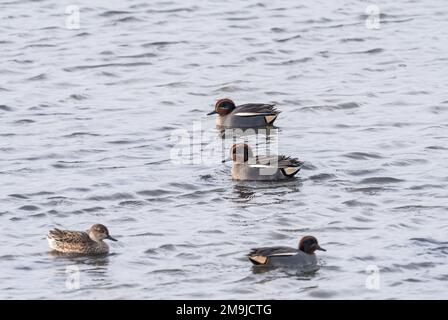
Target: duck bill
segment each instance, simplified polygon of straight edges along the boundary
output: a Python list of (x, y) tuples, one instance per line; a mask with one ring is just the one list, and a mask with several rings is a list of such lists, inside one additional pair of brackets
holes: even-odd
[(210, 115), (217, 114), (217, 113), (214, 109), (213, 111), (207, 114), (207, 116)]
[(319, 246), (317, 246), (316, 250), (324, 251), (328, 251), (327, 250)]
[(109, 235), (105, 238), (112, 241), (118, 241), (118, 240), (114, 238)]

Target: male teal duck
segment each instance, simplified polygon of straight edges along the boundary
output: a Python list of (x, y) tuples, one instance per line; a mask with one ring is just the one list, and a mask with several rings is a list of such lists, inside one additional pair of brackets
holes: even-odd
[(225, 98), (217, 101), (215, 105), (215, 110), (206, 115), (218, 114), (216, 121), (216, 126), (223, 128), (253, 128), (269, 126), (273, 125), (280, 111), (277, 111), (274, 104), (250, 103), (237, 106), (235, 104), (231, 99)]
[(311, 270), (317, 268), (317, 258), (314, 252), (317, 250), (327, 251), (320, 246), (316, 238), (312, 236), (305, 236), (300, 240), (298, 249), (289, 247), (277, 246), (279, 247), (261, 247), (252, 249), (248, 256), (249, 260), (255, 265), (259, 266), (261, 265), (275, 267), (296, 267)]
[(86, 232), (54, 229), (49, 231), (47, 238), (50, 248), (58, 252), (63, 253), (84, 254), (88, 255), (105, 254), (109, 252), (109, 246), (102, 240), (106, 239), (114, 241), (118, 241), (109, 235), (108, 229), (103, 224), (95, 224)]
[(251, 148), (247, 144), (239, 143), (232, 146), (230, 150), (230, 157), (233, 161), (233, 165), (231, 170), (232, 178), (236, 180), (249, 180), (270, 181), (274, 181), (290, 179), (296, 175), (300, 170), (303, 162), (295, 158), (288, 157), (283, 155), (257, 156), (254, 156)]

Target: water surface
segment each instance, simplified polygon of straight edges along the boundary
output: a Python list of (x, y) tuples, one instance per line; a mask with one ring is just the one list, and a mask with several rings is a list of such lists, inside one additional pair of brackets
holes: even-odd
[[(79, 30), (67, 30), (65, 9), (72, 1), (2, 1), (0, 13), (0, 236), (0, 297), (18, 299), (42, 298), (89, 299), (141, 298), (148, 299), (200, 298), (263, 299), (354, 299), (447, 298), (448, 215), (447, 198), (448, 168), (448, 80), (447, 63), (448, 9), (445, 1), (374, 1), (381, 11), (380, 30), (366, 29), (366, 8), (370, 1), (214, 1), (75, 1), (81, 10)], [(214, 160), (189, 165), (170, 162), (173, 143), (169, 137), (177, 130), (193, 130), (193, 123), (198, 120), (210, 135), (217, 136), (212, 117), (204, 117), (219, 97), (231, 97), (237, 102), (275, 102), (282, 111), (276, 123), (280, 130), (277, 139), (280, 153), (297, 156), (307, 163), (296, 180), (285, 183), (240, 183), (230, 179), (230, 166)], [(254, 245), (295, 245), (303, 234), (314, 234), (328, 251), (319, 255), (321, 268), (316, 274), (304, 275), (282, 270), (256, 274), (244, 256)], [(111, 244), (112, 255), (101, 258), (64, 257), (49, 255), (45, 234), (52, 227), (84, 230), (96, 222), (105, 223), (119, 242)], [(368, 289), (368, 268), (380, 269), (380, 289)], [(66, 286), (72, 270), (79, 270), (80, 289)]]

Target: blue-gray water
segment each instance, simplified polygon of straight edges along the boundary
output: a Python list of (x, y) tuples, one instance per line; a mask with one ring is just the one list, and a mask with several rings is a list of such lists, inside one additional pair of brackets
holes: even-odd
[[(448, 9), (446, 1), (269, 1), (33, 1), (13, 0), (0, 3), (0, 271), (0, 298), (146, 298), (350, 299), (359, 298), (447, 298), (448, 218), (447, 202), (448, 164)], [(191, 165), (170, 162), (173, 144), (169, 136), (178, 129), (191, 131), (195, 120), (212, 128), (214, 117), (204, 117), (219, 97), (231, 97), (237, 102), (275, 102), (282, 112), (276, 123), (280, 129), (278, 144), (280, 153), (297, 156), (306, 163), (297, 180), (286, 183), (241, 183), (230, 180), (230, 166), (213, 161)], [(322, 267), (316, 274), (302, 275), (283, 270), (255, 274), (244, 256), (254, 245), (295, 245), (302, 234), (315, 235), (328, 251), (318, 254)], [(53, 227), (83, 230), (97, 222), (106, 224), (119, 242), (111, 244), (112, 255), (105, 258), (60, 258), (49, 254), (44, 234)], [(381, 12), (380, 30), (366, 28), (366, 6), (376, 4)], [(80, 30), (66, 28), (66, 6), (76, 4), (80, 9)], [(379, 268), (379, 288), (368, 286), (368, 268)], [(79, 268), (80, 289), (66, 285), (68, 275)]]

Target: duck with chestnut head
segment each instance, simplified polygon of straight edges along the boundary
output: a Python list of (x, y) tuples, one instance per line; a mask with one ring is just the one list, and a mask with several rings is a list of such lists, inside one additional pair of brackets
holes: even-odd
[(111, 237), (107, 228), (101, 224), (94, 224), (87, 232), (79, 231), (74, 231), (55, 229), (49, 231), (47, 238), (50, 248), (60, 253), (83, 254), (89, 255), (104, 254), (109, 253), (109, 246), (102, 240), (109, 239), (107, 240), (117, 241), (115, 238)]
[(231, 170), (232, 178), (236, 180), (247, 180), (270, 181), (275, 181), (291, 179), (293, 177), (299, 172), (303, 163), (296, 158), (293, 158), (282, 155), (254, 156), (253, 152), (249, 145), (243, 143), (233, 144), (230, 150), (230, 159), (234, 162)]
[(261, 247), (252, 249), (248, 256), (249, 260), (255, 265), (260, 266), (283, 267), (296, 267), (310, 269), (317, 268), (317, 258), (315, 254), (315, 250), (327, 251), (319, 245), (317, 239), (313, 236), (305, 236), (300, 240), (298, 248), (286, 247), (281, 246), (273, 247)]
[(254, 103), (250, 103), (237, 106), (235, 104), (231, 99), (225, 98), (226, 99), (221, 99), (216, 102), (214, 111), (208, 113), (208, 115), (217, 114), (216, 125), (221, 128), (257, 128), (261, 127), (272, 126), (280, 111), (277, 111), (274, 104)]

